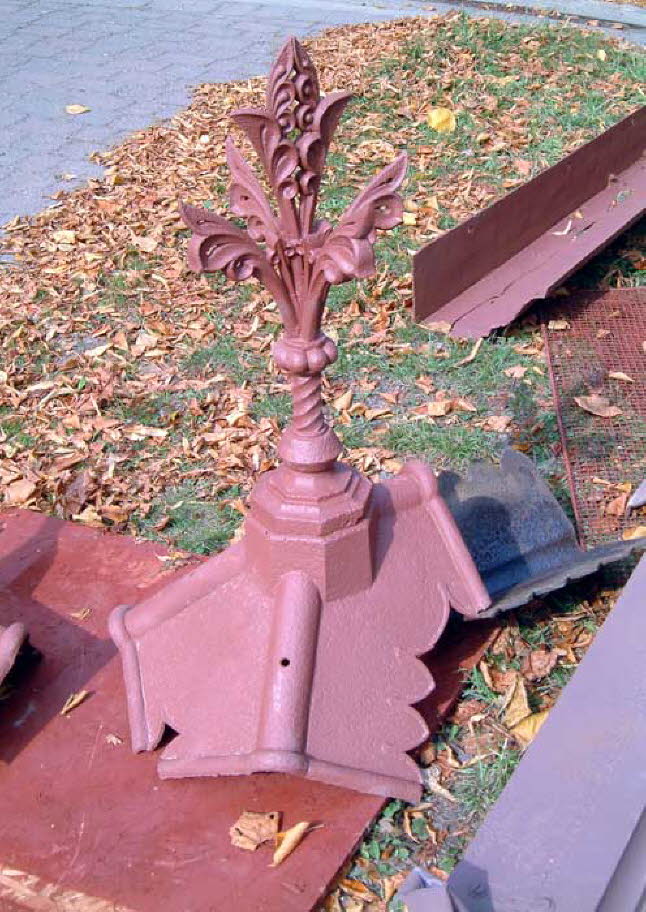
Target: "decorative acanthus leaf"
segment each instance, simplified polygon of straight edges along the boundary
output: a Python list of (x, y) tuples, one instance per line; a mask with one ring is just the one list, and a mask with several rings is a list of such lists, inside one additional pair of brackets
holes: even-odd
[(296, 196), (297, 187), (294, 175), (299, 163), (298, 153), (294, 144), (284, 138), (279, 124), (266, 110), (254, 108), (244, 108), (232, 113), (231, 117), (247, 135), (260, 159), (270, 182), (276, 191), (290, 199)]
[(305, 196), (310, 195), (318, 191), (328, 149), (333, 134), (345, 108), (352, 97), (351, 93), (337, 92), (323, 98), (315, 112), (311, 127), (308, 131), (303, 133), (296, 142), (302, 171), (299, 177), (300, 192)]
[(330, 145), (333, 135), (338, 125), (340, 119), (347, 105), (352, 98), (352, 93), (340, 91), (332, 93), (324, 98), (317, 109), (313, 121), (313, 128), (319, 133), (326, 148)]
[(366, 239), (358, 239), (350, 237), (339, 232), (333, 232), (320, 250), (315, 253), (316, 270), (322, 272), (326, 281), (333, 286), (356, 278), (364, 278), (373, 274), (375, 270), (375, 263), (372, 243)]
[(403, 153), (393, 163), (382, 170), (368, 185), (346, 211), (336, 228), (331, 231), (319, 249), (314, 253), (315, 267), (314, 281), (318, 272), (322, 273), (329, 284), (338, 284), (356, 278), (364, 278), (374, 273), (375, 267), (373, 249), (376, 229), (389, 229), (400, 223), (403, 211), (402, 201), (397, 191), (406, 174), (407, 156)]
[(273, 212), (260, 183), (247, 163), (229, 137), (226, 144), (227, 161), (232, 177), (230, 189), (230, 201), (231, 209), (234, 214), (247, 219), (249, 235), (256, 241), (265, 242), (270, 249), (274, 251), (278, 237), (278, 226)]
[(368, 185), (348, 208), (342, 217), (336, 230), (352, 237), (374, 239), (374, 229), (388, 230), (401, 223), (403, 212), (402, 199), (396, 191), (404, 180), (407, 167), (407, 153), (401, 153), (394, 162), (383, 169)]
[(189, 266), (192, 270), (209, 272), (223, 270), (230, 280), (241, 281), (254, 276), (260, 279), (278, 303), (286, 327), (293, 328), (295, 324), (293, 307), (281, 280), (275, 271), (265, 251), (256, 244), (249, 234), (232, 224), (228, 220), (209, 210), (182, 203), (180, 209), (183, 220), (193, 233), (188, 245), (187, 252)]

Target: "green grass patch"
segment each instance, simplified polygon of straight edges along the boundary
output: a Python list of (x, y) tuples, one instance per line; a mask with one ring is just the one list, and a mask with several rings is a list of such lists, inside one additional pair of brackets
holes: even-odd
[(242, 520), (242, 514), (230, 503), (241, 495), (240, 488), (235, 486), (213, 497), (200, 485), (193, 483), (184, 483), (165, 492), (162, 500), (158, 502), (145, 519), (139, 521), (139, 533), (147, 537), (159, 539), (160, 533), (153, 528), (165, 517), (170, 517), (170, 523), (163, 529), (163, 536), (171, 541), (177, 547), (194, 553), (207, 555), (222, 550), (229, 542)]
[(505, 742), (494, 753), (485, 759), (478, 760), (475, 764), (460, 771), (456, 774), (453, 793), (468, 815), (481, 819), (498, 798), (517, 766), (522, 752)]

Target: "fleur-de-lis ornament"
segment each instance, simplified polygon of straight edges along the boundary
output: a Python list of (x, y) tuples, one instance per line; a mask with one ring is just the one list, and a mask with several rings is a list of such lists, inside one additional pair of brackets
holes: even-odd
[(316, 70), (306, 51), (295, 38), (290, 38), (281, 50), (268, 78), (266, 108), (244, 108), (232, 113), (232, 118), (246, 133), (260, 159), (275, 197), (275, 210), (253, 171), (229, 137), (225, 149), (231, 174), (230, 203), (232, 213), (247, 220), (246, 232), (209, 210), (183, 204), (181, 210), (184, 221), (194, 232), (188, 247), (189, 266), (196, 271), (222, 271), (235, 282), (257, 277), (275, 298), (286, 331), (274, 347), (274, 362), (289, 376), (293, 398), (293, 418), (278, 447), (281, 456), (294, 470), (317, 471), (332, 465), (341, 450), (340, 442), (324, 418), (321, 393), (321, 372), (338, 357), (335, 343), (321, 332), (322, 315), (330, 286), (369, 276), (375, 271), (373, 247), (377, 229), (388, 230), (401, 223), (403, 205), (397, 190), (405, 176), (407, 161), (405, 152), (381, 171), (346, 210), (336, 227), (315, 218), (321, 180), (331, 139), (351, 95), (343, 91), (321, 96)]

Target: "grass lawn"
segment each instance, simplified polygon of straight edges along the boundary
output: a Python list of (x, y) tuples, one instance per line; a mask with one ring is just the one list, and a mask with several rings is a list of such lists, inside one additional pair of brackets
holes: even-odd
[[(174, 549), (211, 553), (223, 547), (237, 531), (245, 511), (245, 497), (258, 474), (274, 466), (277, 437), (290, 412), (283, 382), (268, 363), (271, 343), (281, 329), (275, 304), (257, 285), (231, 287), (220, 276), (194, 276), (185, 268), (185, 231), (177, 215), (179, 198), (226, 212), (227, 177), (223, 143), (230, 109), (259, 101), (264, 83), (260, 80), (198, 88), (191, 106), (169, 122), (145, 130), (98, 159), (108, 167), (105, 177), (67, 195), (31, 221), (12, 221), (0, 248), (16, 262), (0, 271), (0, 315), (3, 343), (0, 418), (0, 477), (7, 501), (78, 521), (164, 540)], [(532, 320), (485, 340), (473, 360), (464, 361), (473, 347), (411, 323), (411, 255), (416, 249), (526, 180), (643, 103), (644, 54), (594, 33), (543, 25), (515, 26), (456, 15), (330, 30), (308, 44), (320, 69), (324, 91), (347, 87), (358, 93), (335, 138), (320, 214), (334, 221), (361, 185), (402, 148), (410, 151), (411, 165), (405, 188), (407, 223), (379, 241), (377, 276), (332, 289), (326, 328), (341, 344), (341, 356), (327, 376), (327, 398), (348, 459), (374, 478), (395, 472), (407, 456), (421, 455), (436, 467), (462, 468), (475, 458), (495, 458), (509, 443), (532, 456), (568, 506), (542, 347)], [(522, 679), (532, 711), (548, 708), (582, 654), (612, 600), (597, 584), (582, 584), (536, 613), (520, 612), (504, 621), (501, 637), (471, 678), (456, 715), (423, 751), (431, 807), (414, 812), (393, 801), (365, 840), (340, 886), (327, 899), (326, 909), (379, 909), (415, 857), (441, 872), (449, 870), (476, 823), (511, 773), (521, 751), (505, 723), (510, 680)], [(643, 282), (643, 226), (637, 226), (570, 283), (624, 285)], [(428, 125), (428, 110), (441, 105), (456, 114), (456, 130), (439, 134)], [(525, 667), (537, 651), (551, 669), (539, 678)], [(432, 417), (428, 405), (449, 399), (445, 416)], [(440, 795), (437, 783), (453, 792), (457, 804)]]

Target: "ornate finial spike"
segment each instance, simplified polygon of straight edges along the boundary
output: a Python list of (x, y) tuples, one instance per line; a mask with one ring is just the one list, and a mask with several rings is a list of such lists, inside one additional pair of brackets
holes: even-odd
[(388, 230), (400, 223), (403, 209), (398, 189), (405, 176), (407, 159), (405, 153), (381, 171), (350, 205), (335, 228), (314, 218), (327, 152), (342, 113), (351, 97), (350, 93), (336, 92), (321, 98), (316, 70), (307, 52), (294, 37), (284, 43), (267, 80), (266, 108), (245, 108), (232, 113), (232, 119), (244, 130), (258, 155), (277, 201), (275, 211), (255, 174), (229, 138), (227, 142), (227, 160), (231, 174), (230, 203), (233, 213), (248, 220), (245, 232), (213, 212), (183, 205), (182, 216), (194, 234), (189, 243), (189, 266), (199, 271), (223, 270), (234, 282), (257, 277), (276, 299), (284, 325), (286, 337), (273, 350), (277, 365), (290, 375), (294, 404), (294, 419), (281, 443), (281, 453), (290, 464), (306, 471), (332, 464), (341, 447), (323, 417), (320, 391), (322, 370), (336, 359), (336, 347), (320, 333), (323, 310), (330, 286), (371, 275), (375, 269), (373, 248), (377, 229)]

